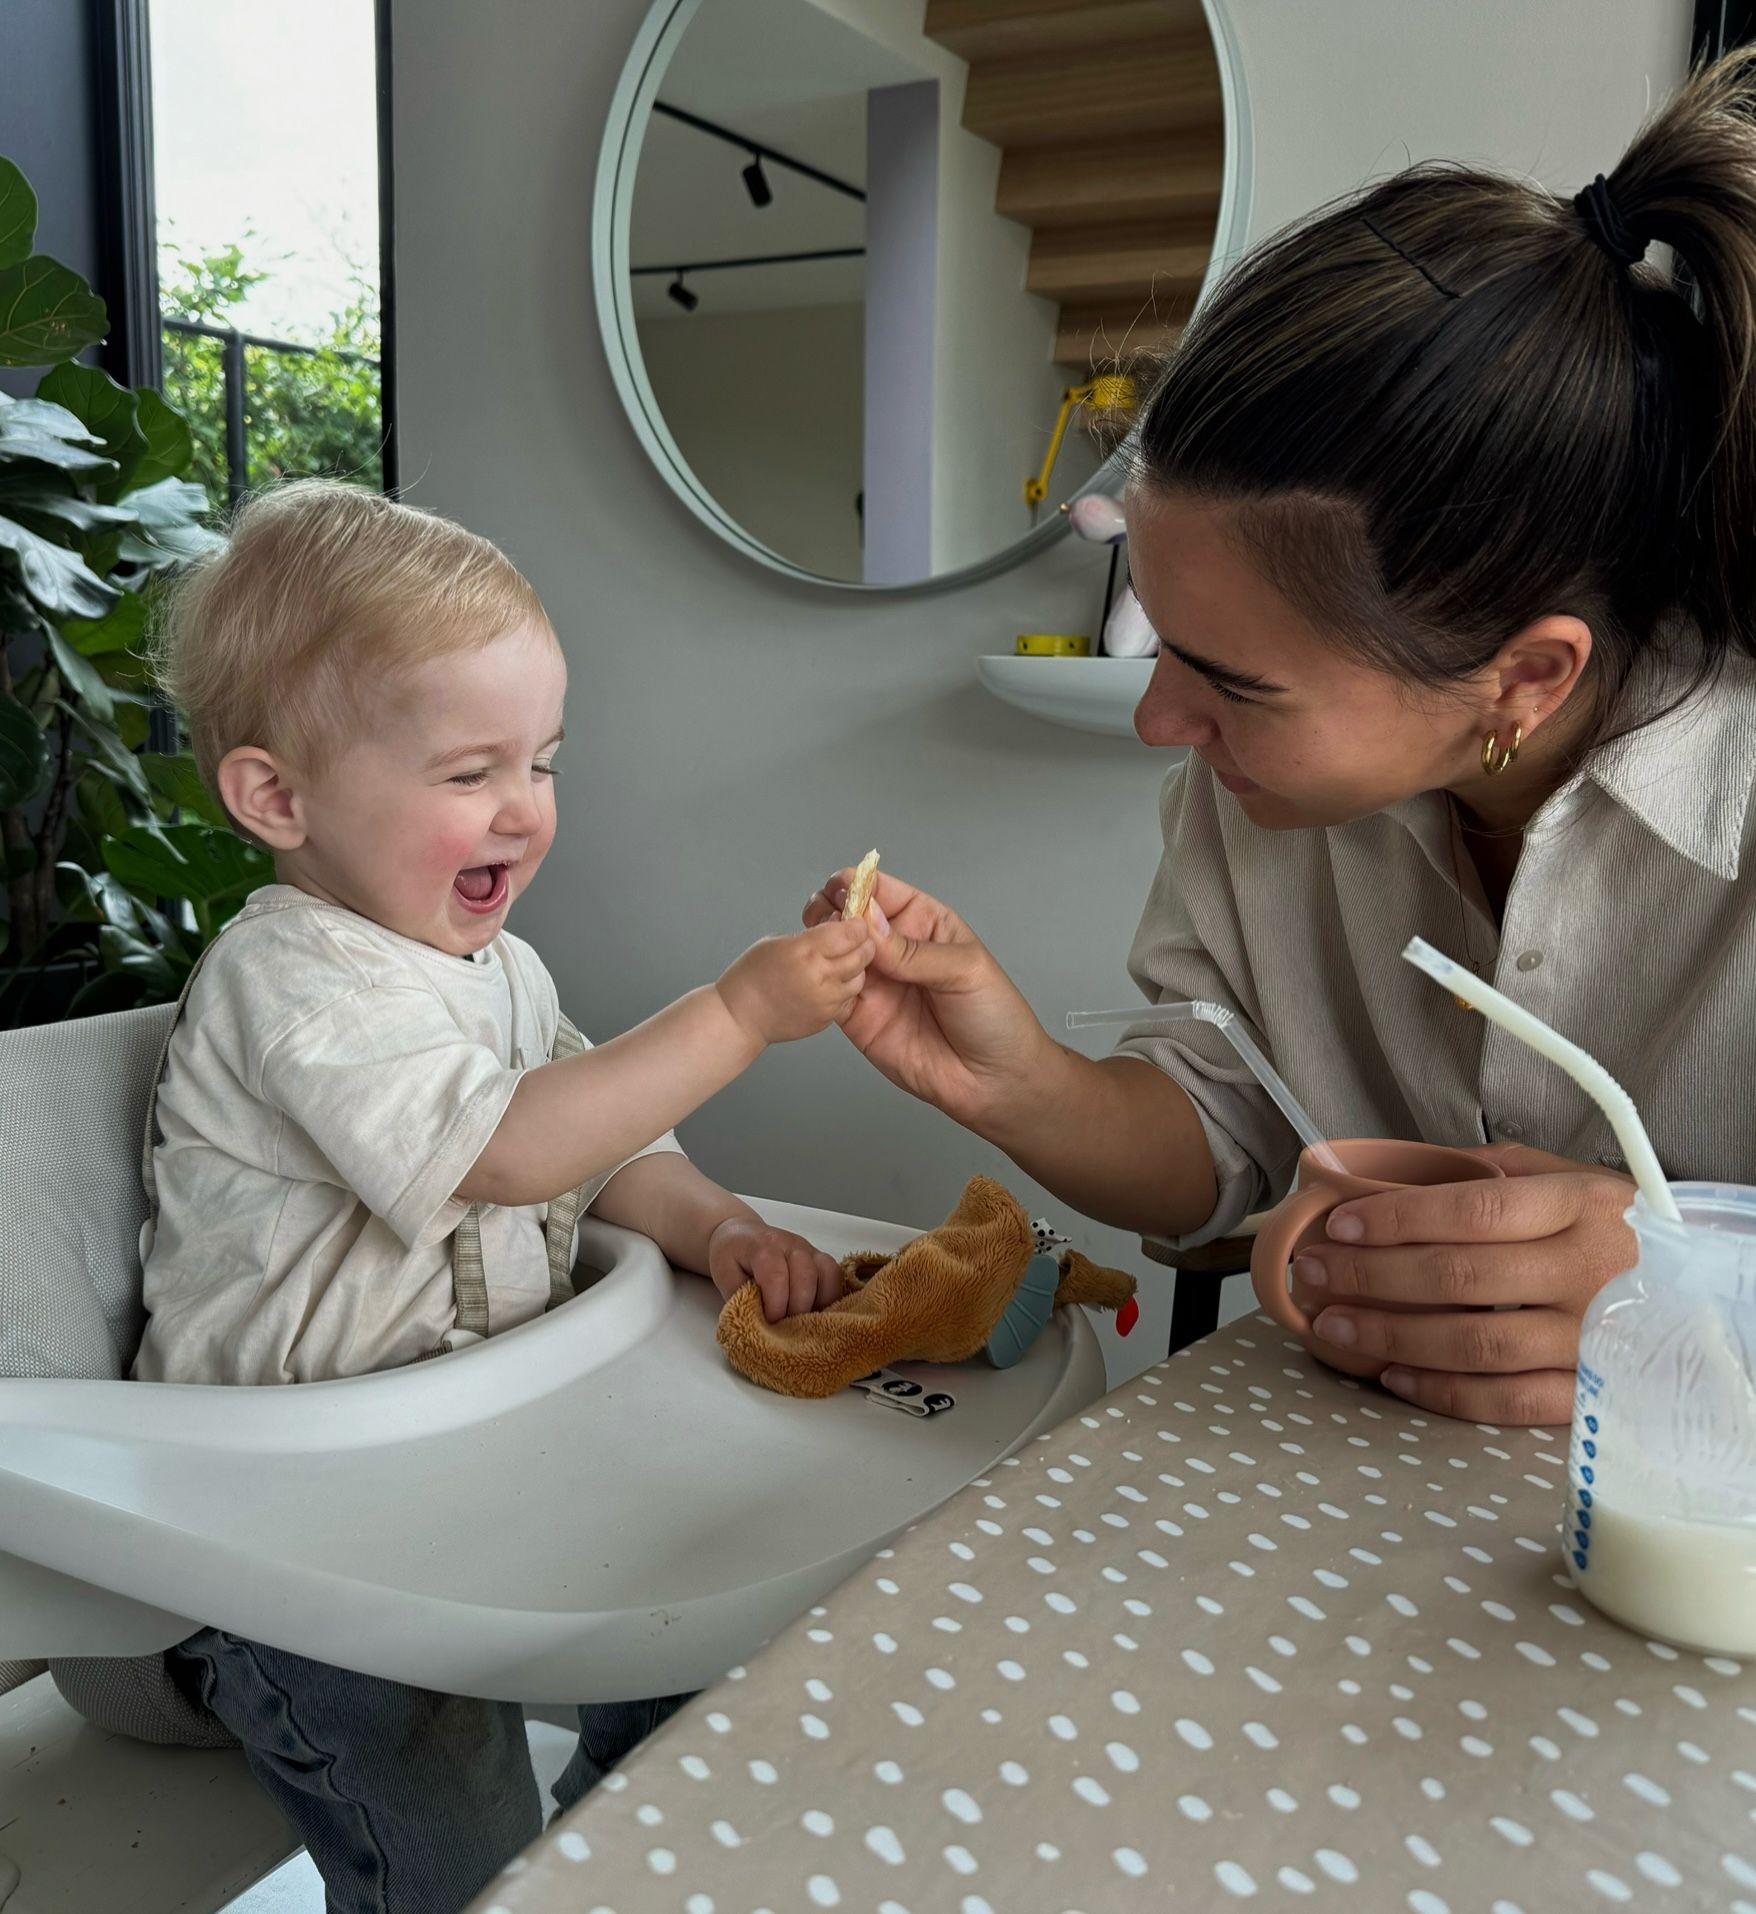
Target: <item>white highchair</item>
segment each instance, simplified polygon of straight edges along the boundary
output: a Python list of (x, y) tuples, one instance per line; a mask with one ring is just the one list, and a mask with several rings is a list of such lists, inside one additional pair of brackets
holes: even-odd
[[(956, 1408), (923, 1420), (850, 1392), (824, 1403), (784, 1400), (736, 1377), (717, 1350), (712, 1286), (674, 1274), (648, 1240), (589, 1220), (581, 1230), (581, 1294), (545, 1318), (445, 1358), (371, 1377), (277, 1389), (124, 1382), (140, 1328), (140, 1139), (149, 1084), (171, 1012), (156, 1008), (0, 1036), (0, 1692), (0, 1863), (4, 1914), (216, 1910), (292, 1851), (293, 1839), (232, 1751), (157, 1747), (90, 1728), (64, 1702), (42, 1668), (51, 1658), (147, 1655), (209, 1623), (342, 1666), (452, 1692), (551, 1704), (674, 1692), (710, 1683), (953, 1491), (1100, 1394), (1105, 1371), (1094, 1331), (1079, 1311), (1062, 1312), (1017, 1366), (930, 1372)], [(784, 1204), (757, 1202), (760, 1212), (834, 1252), (900, 1247), (912, 1230)]]

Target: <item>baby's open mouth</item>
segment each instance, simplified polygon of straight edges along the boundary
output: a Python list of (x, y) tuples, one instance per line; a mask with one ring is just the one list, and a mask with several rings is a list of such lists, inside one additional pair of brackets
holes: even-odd
[(509, 866), (505, 864), (492, 864), (461, 870), (454, 879), (454, 893), (465, 909), (475, 914), (488, 915), (503, 907), (507, 900), (509, 889), (508, 876)]

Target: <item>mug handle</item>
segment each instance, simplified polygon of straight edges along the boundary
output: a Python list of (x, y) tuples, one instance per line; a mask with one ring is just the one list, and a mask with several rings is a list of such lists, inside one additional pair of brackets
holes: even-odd
[(1315, 1220), (1347, 1199), (1324, 1187), (1295, 1191), (1269, 1214), (1257, 1235), (1251, 1257), (1251, 1282), (1259, 1303), (1277, 1323), (1303, 1337), (1313, 1334), (1313, 1323), (1295, 1303), (1288, 1289), (1289, 1269), (1294, 1245)]

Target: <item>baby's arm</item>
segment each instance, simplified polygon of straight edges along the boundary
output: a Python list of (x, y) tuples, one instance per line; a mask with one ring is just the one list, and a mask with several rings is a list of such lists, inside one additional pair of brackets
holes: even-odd
[(750, 1066), (769, 1043), (804, 1037), (845, 1016), (857, 997), (874, 947), (865, 922), (836, 920), (799, 935), (766, 940), (745, 953), (714, 985), (691, 992), (635, 1029), (591, 1050), (526, 1071), (489, 1142), (455, 1191), (465, 1201), (517, 1207), (548, 1201), (629, 1158), (661, 1136)]
[(841, 1296), (843, 1283), (838, 1263), (795, 1234), (765, 1225), (750, 1206), (713, 1182), (682, 1155), (669, 1151), (630, 1162), (613, 1177), (591, 1206), (594, 1216), (651, 1237), (673, 1265), (708, 1275), (726, 1299), (749, 1280), (757, 1283), (769, 1321), (823, 1307)]

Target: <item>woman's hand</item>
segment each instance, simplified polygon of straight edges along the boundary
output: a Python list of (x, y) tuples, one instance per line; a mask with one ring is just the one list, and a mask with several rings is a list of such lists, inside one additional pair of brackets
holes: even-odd
[[(1296, 1278), (1327, 1301), (1313, 1323), (1319, 1341), (1389, 1363), (1381, 1382), (1401, 1398), (1437, 1414), (1500, 1425), (1566, 1424), (1571, 1418), (1581, 1319), (1597, 1290), (1636, 1261), (1635, 1238), (1623, 1218), (1634, 1191), (1626, 1178), (1520, 1146), (1503, 1144), (1470, 1152), (1504, 1169), (1507, 1180), (1394, 1190), (1339, 1205), (1327, 1220), (1328, 1241), (1303, 1251), (1292, 1267)], [(1377, 1302), (1450, 1305), (1425, 1315), (1373, 1307)]]
[[(869, 921), (877, 947), (863, 989), (841, 1026), (853, 1043), (890, 1081), (977, 1131), (1040, 1078), (1042, 1059), (1056, 1047), (1015, 985), (961, 919), (935, 899), (887, 873), (880, 873)], [(810, 899), (803, 917), (809, 927), (838, 917), (852, 873), (844, 868)]]

